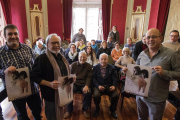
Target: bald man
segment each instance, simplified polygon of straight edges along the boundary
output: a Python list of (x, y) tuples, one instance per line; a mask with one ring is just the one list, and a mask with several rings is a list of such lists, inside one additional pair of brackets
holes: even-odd
[(110, 97), (111, 97), (111, 106), (109, 108), (110, 112), (111, 110), (111, 115), (113, 118), (117, 118), (117, 114), (115, 112), (117, 105), (119, 97), (119, 95), (116, 89), (117, 82), (117, 74), (116, 70), (113, 65), (108, 64), (108, 55), (106, 53), (102, 53), (99, 58), (99, 61), (100, 63), (93, 67), (93, 77), (94, 91), (93, 95), (94, 99), (94, 104), (95, 102), (96, 108), (94, 113), (94, 117), (97, 117), (99, 114), (100, 107), (99, 106), (101, 99), (101, 95), (106, 94)]
[[(166, 99), (168, 98), (170, 81), (175, 80), (180, 78), (180, 66), (179, 61), (180, 57), (180, 53), (176, 52), (172, 50), (162, 46), (161, 43), (163, 39), (159, 30), (157, 29), (151, 28), (153, 29), (148, 30), (146, 34), (146, 43), (148, 47), (148, 48), (143, 51), (138, 57), (136, 63), (137, 65), (148, 66), (152, 68), (153, 70), (152, 69), (151, 81), (148, 94), (148, 97), (143, 97), (137, 96), (136, 98), (139, 120), (148, 120), (148, 115), (150, 119), (151, 120), (162, 120), (162, 118), (164, 111), (166, 103)], [(123, 72), (127, 70), (127, 68), (123, 68)]]

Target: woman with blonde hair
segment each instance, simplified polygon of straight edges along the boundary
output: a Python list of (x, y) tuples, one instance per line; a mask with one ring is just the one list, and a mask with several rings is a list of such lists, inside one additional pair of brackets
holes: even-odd
[(123, 56), (122, 56), (116, 61), (115, 66), (120, 67), (120, 68), (127, 67), (127, 65), (128, 63), (133, 64), (135, 64), (136, 63), (132, 57), (130, 57), (130, 51), (128, 47), (124, 47), (122, 51)]
[(97, 53), (96, 58), (99, 59), (99, 55), (103, 53), (105, 53), (109, 55), (111, 54), (111, 50), (107, 47), (107, 42), (106, 41), (102, 41), (101, 43), (101, 47), (99, 49)]

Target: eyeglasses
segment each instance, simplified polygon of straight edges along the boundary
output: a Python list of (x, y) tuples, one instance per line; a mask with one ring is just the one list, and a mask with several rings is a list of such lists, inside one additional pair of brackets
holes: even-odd
[(60, 45), (60, 42), (51, 42), (51, 46), (52, 44), (53, 46), (57, 44), (58, 45)]
[(146, 39), (150, 40), (150, 38), (155, 39), (158, 37), (162, 37), (160, 36), (147, 36)]
[(170, 35), (171, 38), (174, 38), (172, 37), (176, 38), (179, 36)]

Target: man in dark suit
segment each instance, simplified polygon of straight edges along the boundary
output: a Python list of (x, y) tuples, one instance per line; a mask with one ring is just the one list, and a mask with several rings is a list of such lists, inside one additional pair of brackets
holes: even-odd
[(116, 70), (113, 65), (108, 64), (108, 55), (106, 53), (102, 53), (99, 58), (100, 63), (93, 67), (93, 77), (94, 91), (93, 95), (94, 99), (94, 104), (95, 102), (96, 108), (94, 113), (94, 117), (97, 117), (99, 114), (100, 107), (99, 106), (101, 99), (101, 95), (107, 94), (111, 99), (111, 107), (110, 105), (109, 109), (113, 118), (117, 118), (117, 114), (115, 112), (117, 105), (119, 97), (119, 95), (116, 89), (117, 82), (117, 74)]
[(134, 53), (132, 57), (133, 57), (135, 61), (136, 61), (140, 53), (147, 48), (146, 42), (146, 38), (144, 34), (143, 37), (141, 41), (139, 41), (135, 44)]

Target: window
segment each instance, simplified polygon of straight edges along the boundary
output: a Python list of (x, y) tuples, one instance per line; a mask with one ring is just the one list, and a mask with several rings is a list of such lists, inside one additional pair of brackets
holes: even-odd
[(1, 2), (0, 4), (0, 47), (4, 45), (5, 44), (4, 31), (4, 27), (7, 25), (6, 22), (3, 12)]
[(102, 27), (102, 22), (99, 22), (99, 16), (102, 16), (102, 12), (98, 12), (101, 10), (101, 4), (73, 4), (73, 10), (72, 25), (72, 29), (71, 36), (73, 37), (74, 34), (78, 33), (79, 28), (83, 28), (84, 30), (83, 34), (85, 34), (87, 41), (91, 41), (93, 39), (98, 39), (99, 27)]

